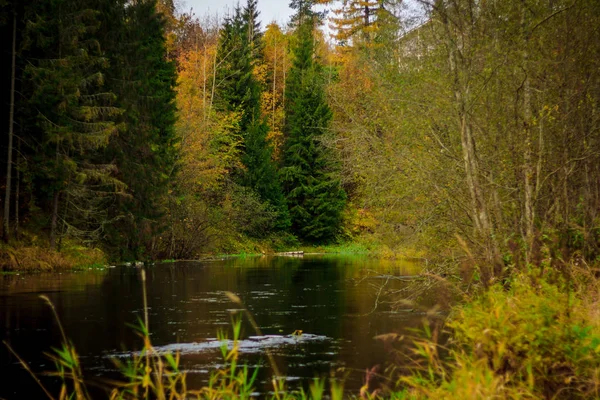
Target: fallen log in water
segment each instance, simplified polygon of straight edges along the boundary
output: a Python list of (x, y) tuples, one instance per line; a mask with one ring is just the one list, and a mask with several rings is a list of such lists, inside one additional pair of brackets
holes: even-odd
[(277, 256), (281, 256), (296, 257), (303, 257), (304, 255), (304, 251), (292, 251), (290, 252), (284, 252), (276, 253)]

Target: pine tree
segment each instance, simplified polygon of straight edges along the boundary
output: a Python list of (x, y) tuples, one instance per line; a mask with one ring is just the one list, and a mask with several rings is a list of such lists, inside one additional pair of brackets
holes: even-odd
[(342, 218), (341, 214), (346, 202), (346, 195), (341, 186), (331, 154), (323, 145), (321, 140), (332, 117), (332, 113), (325, 99), (324, 82), (320, 64), (315, 60), (313, 32), (314, 26), (312, 20), (305, 19), (296, 31), (296, 43), (293, 49), (294, 59), (286, 84), (287, 93), (284, 156), (284, 167), (280, 170), (292, 222), (293, 232), (301, 238), (311, 242), (321, 242), (333, 240), (339, 231)]
[(269, 203), (279, 214), (274, 228), (283, 229), (289, 227), (289, 216), (273, 159), (273, 151), (271, 143), (267, 140), (268, 126), (261, 112), (261, 87), (254, 75), (254, 69), (262, 57), (263, 47), (256, 0), (248, 0), (245, 9), (236, 8), (233, 16), (226, 20), (221, 34), (218, 53), (220, 57), (218, 63), (220, 67), (217, 74), (218, 89), (216, 101), (218, 109), (222, 111), (231, 111), (240, 113), (239, 131), (243, 141), (242, 155), (241, 160), (245, 170), (235, 172), (237, 181), (242, 185), (256, 191), (262, 200)]

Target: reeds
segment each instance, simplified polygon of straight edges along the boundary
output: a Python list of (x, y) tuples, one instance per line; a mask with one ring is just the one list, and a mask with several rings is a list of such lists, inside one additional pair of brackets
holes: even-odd
[(568, 269), (549, 272), (532, 266), (528, 272), (516, 274), (507, 282), (495, 284), (469, 302), (455, 306), (450, 321), (446, 326), (450, 334), (446, 357), (441, 356), (440, 347), (435, 341), (425, 339), (415, 340), (414, 357), (422, 363), (410, 375), (399, 377), (399, 384), (409, 387), (396, 397), (406, 399), (464, 399), (469, 398), (528, 399), (577, 399), (600, 398), (600, 320), (597, 309), (600, 294), (599, 281), (589, 268)]

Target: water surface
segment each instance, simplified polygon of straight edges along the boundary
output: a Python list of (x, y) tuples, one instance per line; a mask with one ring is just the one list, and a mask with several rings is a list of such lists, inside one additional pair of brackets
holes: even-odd
[[(386, 297), (387, 289), (403, 289), (408, 281), (400, 278), (417, 275), (422, 270), (418, 263), (375, 260), (368, 257), (317, 255), (300, 258), (282, 257), (250, 257), (207, 262), (184, 262), (156, 265), (147, 269), (147, 288), (152, 342), (159, 351), (180, 351), (182, 368), (188, 372), (189, 387), (198, 387), (206, 382), (209, 371), (222, 364), (217, 337), (218, 330), (230, 331), (231, 317), (239, 308), (224, 295), (225, 290), (237, 294), (253, 314), (262, 331), (260, 337), (244, 319), (241, 344), (242, 362), (260, 368), (258, 390), (267, 391), (270, 373), (265, 354), (267, 349), (273, 353), (282, 373), (287, 376), (291, 386), (304, 384), (315, 376), (346, 376), (346, 387), (356, 391), (362, 385), (365, 370), (388, 360), (389, 354), (374, 336), (394, 332), (402, 334), (422, 324), (423, 314), (414, 310), (435, 304), (435, 293), (421, 298), (420, 303), (408, 308), (392, 311), (387, 301), (402, 299), (406, 292)], [(37, 371), (52, 370), (52, 365), (43, 353), (60, 345), (60, 335), (50, 310), (38, 296), (46, 294), (55, 305), (67, 332), (80, 354), (86, 376), (95, 380), (114, 376), (113, 358), (128, 358), (133, 350), (141, 349), (141, 341), (130, 327), (143, 313), (142, 286), (139, 268), (118, 267), (103, 271), (11, 276), (0, 276), (0, 337), (8, 342)], [(0, 399), (41, 398), (43, 394), (3, 347), (0, 351)], [(299, 336), (291, 334), (298, 330), (304, 332)]]

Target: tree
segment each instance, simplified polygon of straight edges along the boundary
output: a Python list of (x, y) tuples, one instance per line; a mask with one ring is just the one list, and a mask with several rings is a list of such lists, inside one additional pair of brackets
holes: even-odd
[(337, 8), (333, 12), (336, 16), (331, 18), (332, 23), (331, 28), (335, 31), (333, 38), (343, 45), (355, 45), (362, 44), (366, 46), (371, 46), (377, 39), (382, 24), (386, 24), (390, 22), (395, 22), (395, 17), (386, 9), (386, 4), (392, 2), (388, 0), (346, 0)]
[(97, 239), (102, 228), (111, 194), (122, 191), (123, 185), (114, 175), (114, 165), (102, 161), (98, 156), (98, 151), (108, 145), (109, 141), (117, 132), (116, 119), (123, 111), (114, 105), (116, 95), (104, 89), (105, 73), (108, 66), (95, 35), (98, 26), (97, 13), (88, 2), (61, 1), (37, 1), (28, 18), (27, 45), (31, 60), (25, 72), (32, 89), (28, 106), (34, 113), (36, 124), (39, 134), (37, 151), (34, 156), (37, 161), (36, 172), (38, 186), (52, 196), (50, 236), (50, 247), (56, 248), (60, 221), (62, 228), (61, 236), (68, 231), (85, 239)]
[(221, 111), (236, 112), (240, 113), (239, 131), (243, 139), (241, 160), (244, 167), (242, 171), (237, 171), (237, 181), (242, 185), (255, 190), (263, 201), (269, 202), (279, 215), (275, 229), (286, 229), (289, 225), (289, 217), (273, 160), (273, 150), (271, 144), (267, 139), (269, 128), (261, 112), (261, 97), (262, 89), (255, 76), (255, 70), (262, 55), (262, 36), (257, 18), (256, 0), (249, 0), (244, 9), (236, 8), (234, 15), (226, 20), (222, 30), (218, 53), (220, 58), (218, 62), (216, 105)]
[(12, 54), (11, 55), (11, 78), (10, 99), (8, 139), (7, 173), (6, 178), (5, 200), (4, 209), (3, 239), (6, 243), (9, 237), (10, 217), (10, 200), (11, 190), (12, 168), (13, 139), (14, 121), (14, 108), (15, 102), (14, 98), (15, 86), (16, 64), (16, 43), (17, 23), (16, 12), (13, 12)]
[(323, 5), (331, 3), (332, 0), (290, 0), (289, 7), (296, 11), (291, 18), (290, 25), (293, 27), (298, 27), (308, 20), (314, 21), (315, 20), (320, 22), (325, 16), (325, 12), (320, 12), (314, 11), (313, 6), (316, 5)]
[[(461, 0), (427, 3), (429, 21), (413, 31), (388, 36), (387, 52), (348, 53), (331, 97), (336, 113), (334, 128), (341, 137), (345, 185), (352, 188), (353, 201), (384, 209), (385, 217), (376, 215), (380, 222), (391, 217), (399, 224), (412, 226), (415, 237), (431, 240), (433, 230), (437, 241), (445, 244), (456, 233), (462, 246), (478, 256), (479, 275), (485, 283), (504, 276), (507, 263), (520, 267), (528, 263), (552, 265), (577, 253), (593, 258), (598, 252), (597, 214), (598, 168), (589, 164), (599, 156), (595, 148), (598, 139), (593, 130), (598, 122), (594, 106), (598, 95), (598, 75), (590, 72), (596, 67), (600, 32), (597, 28), (597, 2), (579, 2), (532, 0), (520, 2), (484, 2)], [(401, 230), (390, 230), (384, 234), (391, 237)], [(382, 223), (376, 229), (382, 231), (387, 224)], [(563, 44), (569, 36), (569, 47)]]
[(288, 68), (290, 64), (288, 48), (289, 48), (289, 38), (282, 32), (280, 27), (275, 23), (271, 23), (267, 27), (264, 37), (264, 61), (260, 66), (262, 73), (258, 76), (263, 76), (264, 82), (264, 90), (262, 94), (262, 114), (266, 119), (269, 125), (269, 134), (268, 138), (274, 146), (274, 156), (277, 161), (281, 158), (281, 154), (283, 142), (283, 134), (285, 91), (285, 80)]
[(141, 1), (130, 4), (123, 0), (117, 0), (119, 6), (102, 11), (103, 33), (107, 38), (106, 55), (112, 60), (107, 80), (110, 88), (118, 97), (118, 105), (125, 110), (119, 120), (121, 131), (110, 142), (104, 157), (114, 161), (117, 167), (117, 176), (128, 186), (128, 196), (119, 198), (110, 217), (112, 222), (108, 228), (106, 240), (109, 247), (122, 259), (130, 258), (141, 259), (151, 253), (154, 237), (163, 229), (160, 219), (166, 212), (167, 204), (166, 200), (171, 181), (177, 170), (177, 139), (174, 128), (176, 117), (175, 93), (176, 77), (175, 63), (167, 59), (167, 46), (164, 32), (166, 20), (156, 9), (156, 1)]
[(321, 66), (314, 58), (313, 19), (306, 19), (296, 30), (296, 42), (293, 48), (294, 58), (286, 84), (287, 93), (284, 156), (281, 175), (292, 221), (292, 231), (304, 240), (315, 242), (328, 241), (334, 239), (339, 230), (342, 218), (341, 214), (346, 202), (346, 195), (341, 186), (331, 152), (323, 146), (322, 139), (333, 115), (325, 99), (324, 82)]

